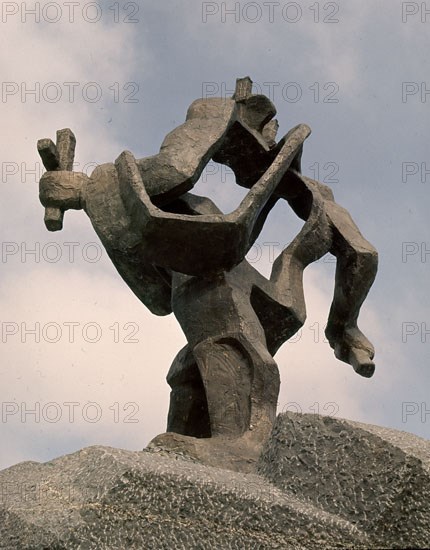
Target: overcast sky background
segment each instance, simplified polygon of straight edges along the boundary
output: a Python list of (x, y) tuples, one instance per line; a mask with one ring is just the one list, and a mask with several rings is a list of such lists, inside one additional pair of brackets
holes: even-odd
[[(43, 209), (38, 200), (38, 180), (42, 167), (35, 148), (38, 138), (54, 138), (57, 129), (70, 127), (77, 137), (76, 170), (91, 172), (90, 166), (112, 161), (127, 148), (139, 158), (157, 153), (165, 134), (183, 122), (189, 104), (203, 95), (231, 95), (237, 77), (251, 76), (257, 88), (276, 102), (280, 126), (279, 137), (301, 121), (314, 130), (304, 147), (303, 172), (330, 185), (338, 202), (349, 210), (365, 236), (380, 252), (379, 274), (362, 311), (360, 326), (376, 347), (376, 372), (372, 380), (361, 378), (347, 365), (336, 360), (323, 335), (334, 285), (334, 264), (328, 257), (307, 269), (305, 280), (308, 319), (300, 334), (282, 347), (276, 356), (282, 383), (278, 409), (318, 412), (400, 429), (430, 438), (429, 299), (430, 241), (428, 216), (430, 184), (430, 84), (429, 49), (430, 15), (421, 12), (421, 2), (358, 0), (331, 2), (239, 2), (237, 15), (224, 13), (221, 3), (175, 0), (117, 3), (81, 3), (73, 9), (62, 2), (41, 2), (39, 21), (22, 7), (33, 8), (35, 3), (1, 3), (0, 64), (2, 86), (0, 158), (1, 174), (0, 383), (2, 409), (0, 423), (0, 469), (24, 460), (44, 461), (95, 443), (135, 450), (143, 448), (154, 436), (165, 431), (170, 389), (164, 380), (173, 358), (186, 341), (174, 317), (154, 317), (137, 299), (115, 271), (84, 212), (66, 212), (63, 232), (49, 233), (43, 224)], [(302, 226), (286, 205), (278, 205), (248, 259), (266, 275), (270, 272), (273, 251), (285, 247)], [(210, 195), (225, 212), (232, 211), (244, 194), (229, 173), (212, 164), (195, 188), (195, 193)], [(75, 324), (74, 338), (69, 338), (70, 322)], [(223, 3), (231, 11), (235, 2)]]

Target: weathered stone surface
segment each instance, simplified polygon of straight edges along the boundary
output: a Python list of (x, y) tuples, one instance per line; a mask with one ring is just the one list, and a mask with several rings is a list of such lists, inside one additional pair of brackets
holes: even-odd
[(332, 418), (288, 413), (279, 417), (259, 463), (259, 475), (236, 472), (203, 464), (192, 456), (155, 446), (145, 452), (135, 452), (103, 447), (90, 447), (44, 464), (25, 462), (0, 472), (0, 548), (5, 550), (132, 549), (194, 548), (198, 549), (241, 548), (293, 549), (332, 548), (426, 548), (430, 537), (430, 442), (406, 433)]
[(258, 464), (258, 472), (281, 489), (293, 494), (317, 507), (343, 518), (367, 533), (375, 548), (427, 548), (430, 540), (430, 442), (408, 433), (361, 423), (310, 414), (300, 415), (288, 413), (278, 416), (272, 433)]

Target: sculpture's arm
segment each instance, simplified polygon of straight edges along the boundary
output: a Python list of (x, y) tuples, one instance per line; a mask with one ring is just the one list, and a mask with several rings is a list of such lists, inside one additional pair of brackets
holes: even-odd
[(119, 183), (124, 204), (136, 228), (142, 234), (142, 250), (151, 263), (190, 275), (199, 275), (228, 270), (242, 261), (252, 244), (255, 226), (260, 222), (266, 206), (304, 141), (310, 133), (310, 129), (305, 125), (299, 125), (287, 135), (284, 145), (273, 163), (247, 194), (237, 209), (230, 214), (224, 215), (206, 215), (196, 216), (170, 213), (162, 210), (153, 204), (147, 192), (136, 162), (132, 154), (125, 151), (116, 161)]
[(158, 206), (162, 206), (181, 196), (186, 192), (191, 190), (200, 177), (203, 170), (216, 151), (221, 147), (238, 118), (238, 110), (237, 105), (233, 99), (210, 98), (197, 100), (192, 103), (187, 112), (186, 121), (168, 134), (161, 145), (160, 152), (156, 155), (137, 160), (140, 173), (152, 202)]
[[(221, 163), (229, 164), (229, 159), (233, 161), (238, 155), (242, 159), (244, 155), (248, 169), (254, 174), (253, 185), (268, 167), (276, 155), (269, 153), (273, 143), (268, 133), (275, 122), (269, 123), (277, 111), (272, 102), (265, 95), (251, 95), (252, 82), (248, 81), (245, 95), (238, 93), (242, 82), (239, 78), (235, 98), (208, 98), (194, 101), (188, 110), (185, 122), (170, 132), (163, 141), (158, 154), (137, 160), (140, 173), (153, 203), (161, 207), (192, 189), (210, 159), (216, 160), (219, 156)], [(267, 165), (261, 170), (262, 161)]]
[[(71, 209), (84, 209), (88, 216), (107, 253), (121, 276), (139, 299), (155, 315), (166, 315), (171, 313), (171, 277), (169, 273), (150, 264), (141, 252), (139, 245), (141, 239), (137, 234), (120, 196), (116, 170), (113, 164), (106, 164), (97, 168), (90, 178), (83, 173), (64, 171), (47, 171), (40, 180), (40, 199), (47, 212), (56, 211), (61, 212), (61, 219), (65, 210)], [(50, 230), (57, 230), (61, 227), (46, 223)]]

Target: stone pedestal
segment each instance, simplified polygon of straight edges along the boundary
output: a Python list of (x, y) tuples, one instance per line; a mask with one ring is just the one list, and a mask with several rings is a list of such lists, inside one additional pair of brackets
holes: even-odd
[[(205, 459), (203, 453), (176, 447), (166, 437), (156, 440), (146, 451), (128, 451), (106, 447), (90, 447), (46, 463), (24, 462), (0, 472), (0, 549), (63, 549), (262, 548), (282, 549), (350, 547), (359, 548), (426, 548), (430, 539), (430, 442), (407, 433), (328, 417), (288, 413), (278, 416), (273, 430), (258, 460), (252, 462), (257, 473), (245, 473), (202, 463)], [(231, 469), (231, 456), (225, 447), (226, 465)], [(222, 451), (219, 447), (216, 460), (222, 461)]]

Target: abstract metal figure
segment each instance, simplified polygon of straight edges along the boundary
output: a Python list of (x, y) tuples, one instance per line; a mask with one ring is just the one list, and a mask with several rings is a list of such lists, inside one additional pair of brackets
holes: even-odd
[[(310, 135), (310, 128), (301, 124), (276, 143), (276, 108), (266, 96), (251, 94), (252, 80), (239, 78), (233, 98), (199, 99), (190, 106), (185, 123), (166, 136), (158, 155), (138, 160), (129, 152), (122, 153), (114, 163), (100, 165), (90, 177), (72, 171), (75, 140), (70, 130), (58, 131), (56, 145), (50, 140), (39, 140), (38, 149), (47, 170), (40, 180), (40, 200), (46, 209), (45, 224), (50, 231), (61, 229), (64, 211), (71, 208), (85, 210), (117, 270), (138, 298), (156, 315), (175, 314), (187, 338), (187, 344), (176, 357), (166, 378), (172, 389), (167, 431), (199, 438), (250, 439), (264, 442), (274, 421), (279, 390), (279, 373), (273, 357), (280, 346), (295, 334), (304, 323), (306, 314), (303, 290), (303, 269), (329, 252), (337, 258), (335, 290), (325, 334), (337, 358), (349, 364), (362, 376), (369, 377), (374, 373), (373, 346), (356, 325), (360, 308), (376, 275), (377, 251), (363, 237), (346, 210), (336, 204), (330, 188), (302, 175), (300, 163), (304, 140)], [(298, 235), (276, 259), (268, 281), (246, 261), (245, 256), (257, 238), (271, 209), (279, 199), (286, 200), (294, 211), (305, 223)], [(250, 189), (238, 208), (229, 214), (223, 214), (210, 199), (193, 195), (190, 191), (211, 159), (232, 168), (238, 184)]]

